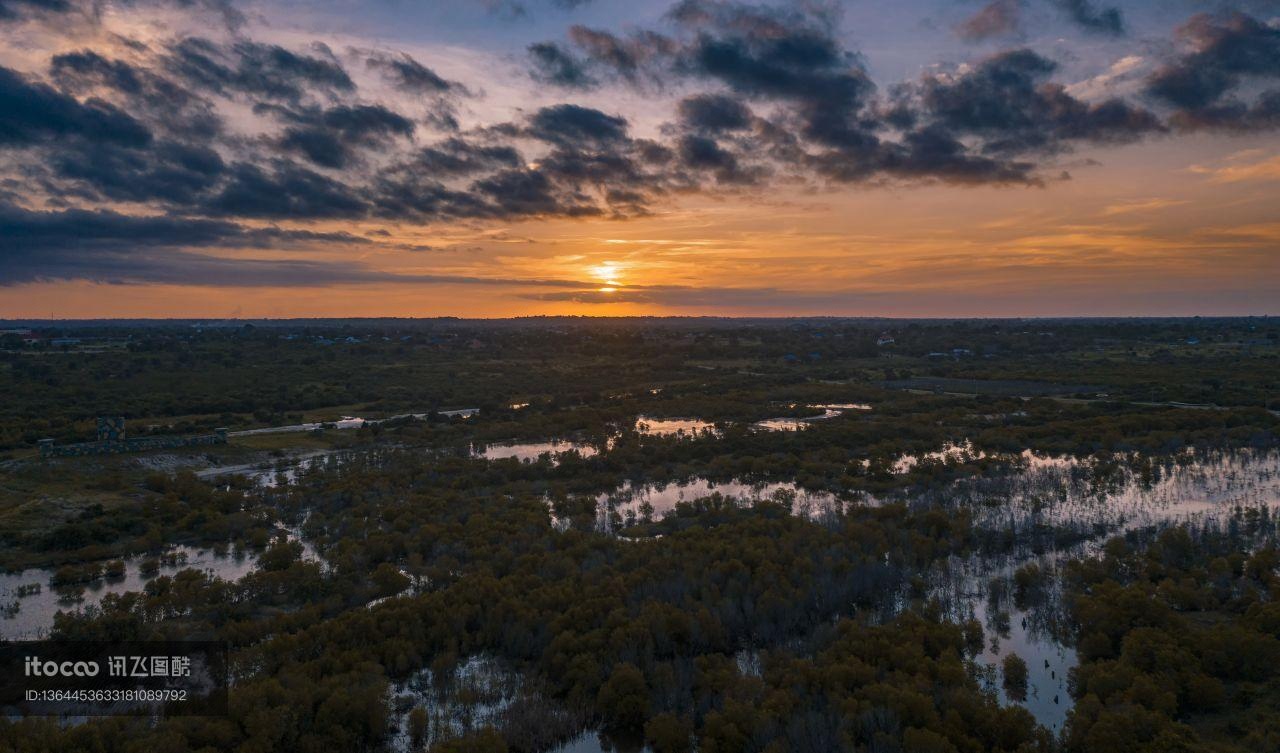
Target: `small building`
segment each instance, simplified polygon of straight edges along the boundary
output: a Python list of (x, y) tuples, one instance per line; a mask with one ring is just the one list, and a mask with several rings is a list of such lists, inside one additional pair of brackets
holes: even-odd
[(878, 347), (884, 347), (895, 343), (894, 337), (887, 333), (882, 333), (875, 342)]

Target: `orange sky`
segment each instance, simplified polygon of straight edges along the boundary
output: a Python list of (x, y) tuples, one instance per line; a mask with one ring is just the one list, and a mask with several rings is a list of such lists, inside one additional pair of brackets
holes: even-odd
[[(1071, 178), (1038, 188), (877, 187), (767, 196), (748, 193), (731, 199), (687, 198), (651, 217), (629, 220), (567, 220), (437, 227), (392, 227), (394, 239), (432, 246), (425, 252), (366, 252), (358, 259), (372, 268), (398, 273), (468, 277), (467, 283), (373, 283), (319, 287), (216, 287), (69, 282), (17, 285), (0, 293), (0, 317), (75, 317), (506, 316), (546, 314), (607, 315), (983, 315), (1280, 314), (1280, 155), (1262, 139), (1221, 141), (1182, 139), (1104, 153), (1105, 165), (1076, 168)], [(340, 251), (272, 252), (276, 259), (301, 254), (324, 260)], [(221, 251), (223, 255), (263, 258), (261, 250)]]
[[(43, 110), (0, 119), (0, 318), (623, 315), (716, 315), (987, 316), (1280, 314), (1280, 147), (1266, 127), (1183, 127), (1148, 87), (1165, 66), (1198, 59), (1220, 34), (1253, 34), (1254, 44), (1275, 44), (1280, 21), (1187, 20), (1198, 6), (1189, 0), (1166, 12), (1143, 3), (1124, 7), (1125, 29), (1108, 34), (1080, 27), (1054, 3), (1023, 3), (1022, 27), (976, 42), (955, 32), (975, 9), (931, 0), (880, 10), (818, 3), (702, 3), (723, 25), (680, 29), (666, 14), (671, 0), (532, 5), (529, 17), (502, 19), (466, 4), (370, 4), (367, 14), (318, 0), (293, 7), (264, 2), (256, 15), (225, 27), (203, 6), (112, 5), (84, 16), (23, 19), (0, 30), (0, 85), (25, 88), (26, 100), (63, 96), (62, 111), (88, 110), (80, 122), (97, 123), (103, 101), (149, 130), (147, 144), (83, 144), (110, 132), (78, 133), (75, 122), (42, 129)], [(1009, 133), (1011, 140), (1046, 141), (998, 158), (1035, 169), (1005, 181), (936, 169), (894, 171), (892, 158), (844, 184), (814, 165), (838, 150), (807, 135), (805, 91), (866, 75), (865, 102), (843, 114), (843, 125), (879, 117), (874, 139), (902, 147), (914, 132), (886, 117), (898, 87), (915, 86), (917, 117), (942, 129), (947, 114), (922, 105), (930, 88), (981, 80), (982, 65), (1019, 50), (1045, 56)], [(766, 55), (769, 39), (732, 36), (760, 26), (831, 46), (835, 63), (786, 70), (805, 85), (766, 95), (731, 76), (680, 73), (680, 64), (632, 81), (593, 67), (601, 85), (556, 89), (531, 77), (530, 43), (548, 41), (585, 56), (571, 41), (580, 22), (615, 31), (655, 28), (675, 47), (716, 33)], [(98, 78), (58, 80), (54, 60), (86, 50), (184, 88), (220, 120), (211, 146), (218, 176), (184, 196), (169, 194), (172, 149), (204, 147), (185, 119)], [(336, 90), (321, 76), (290, 96), (285, 75), (256, 90), (204, 84), (173, 61), (193, 38), (232, 71), (244, 49), (276, 50), (251, 65), (296, 54), (348, 82)], [(1053, 119), (1017, 133), (1018, 117), (1041, 116), (1066, 100), (1070, 113), (1121, 100), (1152, 111), (1155, 127), (1085, 138)], [(307, 132), (310, 138), (350, 139), (330, 163), (288, 141), (298, 125), (374, 104), (409, 125), (397, 132)], [(425, 150), (463, 141), (472, 147), (518, 147), (515, 159), (457, 173), (412, 161)], [(693, 127), (683, 109), (690, 99), (729, 94), (749, 112), (751, 125), (719, 132)], [(681, 155), (682, 139), (710, 134), (762, 180), (736, 180)], [(1002, 153), (996, 136), (952, 124), (956, 141), (925, 153), (944, 163), (951, 147), (977, 162)], [(308, 206), (302, 193), (275, 204), (286, 173), (364, 207), (344, 212)], [(600, 157), (627, 162), (628, 168), (591, 183), (543, 168), (568, 153), (578, 167)], [(452, 87), (443, 94), (406, 93), (386, 63), (408, 61)], [(179, 224), (167, 240), (140, 241), (116, 229), (131, 220)], [(535, 116), (566, 106), (594, 114), (590, 128), (574, 121), (541, 132)], [(1230, 70), (1218, 103), (1246, 101), (1260, 86)], [(755, 156), (778, 146), (765, 135), (790, 129), (802, 157)], [(519, 181), (541, 178), (555, 185), (554, 207), (543, 209)], [(672, 164), (638, 158), (642, 145), (661, 143)], [(369, 198), (387, 173), (417, 178)], [(402, 186), (425, 206), (395, 207)], [(162, 191), (129, 193), (153, 179)], [(473, 201), (450, 205), (433, 190)], [(613, 193), (643, 196), (614, 205)]]

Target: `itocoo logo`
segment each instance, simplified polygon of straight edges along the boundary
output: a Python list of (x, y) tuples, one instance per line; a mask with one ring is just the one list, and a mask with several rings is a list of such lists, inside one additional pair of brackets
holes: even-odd
[(97, 661), (61, 661), (41, 661), (39, 657), (30, 656), (25, 658), (24, 669), (25, 676), (48, 677), (92, 677), (98, 675), (99, 667)]

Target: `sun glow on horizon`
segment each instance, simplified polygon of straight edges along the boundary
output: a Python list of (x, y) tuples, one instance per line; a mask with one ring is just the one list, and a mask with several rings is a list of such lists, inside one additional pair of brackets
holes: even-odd
[(590, 274), (604, 283), (606, 287), (616, 288), (621, 286), (620, 278), (622, 277), (623, 266), (620, 263), (612, 261), (606, 261), (587, 269)]

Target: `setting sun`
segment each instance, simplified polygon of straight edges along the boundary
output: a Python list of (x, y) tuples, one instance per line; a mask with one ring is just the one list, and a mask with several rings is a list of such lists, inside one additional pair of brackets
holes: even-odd
[(607, 288), (601, 288), (601, 292), (611, 292), (623, 284), (618, 280), (621, 276), (622, 269), (621, 265), (615, 262), (609, 261), (600, 264), (590, 268), (589, 273), (594, 277), (602, 281), (606, 284)]

